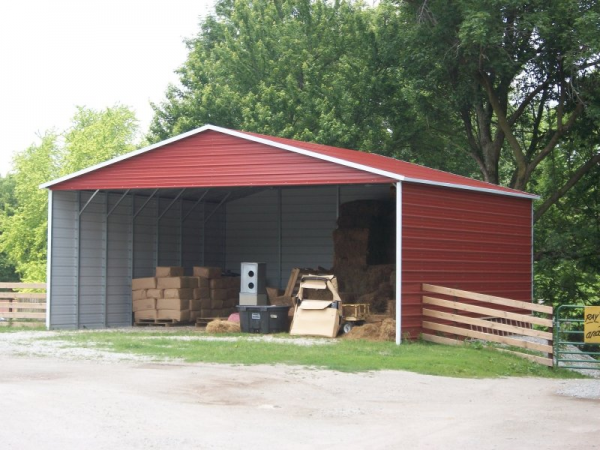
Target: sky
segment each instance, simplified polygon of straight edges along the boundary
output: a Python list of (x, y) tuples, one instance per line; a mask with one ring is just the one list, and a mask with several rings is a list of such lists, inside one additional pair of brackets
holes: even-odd
[(153, 115), (149, 102), (161, 102), (169, 83), (177, 83), (178, 77), (174, 72), (185, 60), (188, 54), (183, 39), (192, 37), (198, 32), (200, 19), (214, 11), (214, 0), (20, 0), (0, 2), (0, 174), (6, 175), (15, 152), (24, 150), (39, 140), (38, 136), (49, 130), (63, 131), (68, 128), (77, 106), (102, 109), (119, 104), (133, 108), (140, 123), (141, 131), (145, 133)]

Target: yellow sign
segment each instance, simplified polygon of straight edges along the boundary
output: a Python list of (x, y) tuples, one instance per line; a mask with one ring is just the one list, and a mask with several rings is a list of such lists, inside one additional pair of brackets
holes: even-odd
[(585, 307), (584, 312), (584, 343), (600, 343), (600, 306), (594, 306), (592, 307)]

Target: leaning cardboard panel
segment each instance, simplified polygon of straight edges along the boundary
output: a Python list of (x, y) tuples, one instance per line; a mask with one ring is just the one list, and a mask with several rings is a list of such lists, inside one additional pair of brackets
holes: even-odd
[[(334, 275), (304, 275), (301, 280), (298, 295), (298, 303), (294, 313), (292, 325), (290, 331), (290, 335), (301, 335), (331, 337), (336, 337), (338, 333), (342, 317), (341, 313), (342, 303), (337, 288), (337, 282)], [(333, 300), (315, 300), (305, 299), (309, 293), (305, 291), (315, 290), (323, 293), (328, 290)]]
[(304, 300), (297, 308), (295, 312), (290, 332), (290, 335), (321, 336), (322, 337), (336, 337), (339, 330), (341, 319), (340, 310), (332, 307), (334, 302), (325, 300)]

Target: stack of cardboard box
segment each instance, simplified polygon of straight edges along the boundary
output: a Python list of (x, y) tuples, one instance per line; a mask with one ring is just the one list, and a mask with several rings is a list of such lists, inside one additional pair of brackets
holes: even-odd
[(236, 305), (238, 304), (240, 287), (240, 276), (222, 276), (222, 270), (218, 267), (194, 267), (194, 275), (198, 280), (198, 288), (194, 290), (194, 299), (199, 302), (200, 308), (200, 315), (196, 317), (206, 318), (221, 317), (227, 318), (231, 313), (236, 312)]
[(183, 267), (156, 267), (156, 277), (136, 279), (132, 280), (132, 293), (134, 318), (136, 322), (144, 320), (170, 320), (178, 322), (189, 322), (191, 318), (190, 311), (199, 311), (199, 303), (194, 301), (194, 291), (198, 286), (198, 278), (183, 276)]

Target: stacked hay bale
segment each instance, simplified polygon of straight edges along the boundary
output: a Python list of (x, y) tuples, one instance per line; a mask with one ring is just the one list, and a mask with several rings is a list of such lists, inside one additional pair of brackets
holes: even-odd
[(336, 229), (333, 234), (334, 250), (334, 271), (340, 283), (340, 294), (345, 301), (370, 304), (372, 313), (389, 313), (388, 301), (394, 298), (394, 287), (390, 282), (395, 266), (395, 203), (390, 201), (358, 200), (341, 205)]
[(217, 267), (194, 267), (194, 275), (198, 281), (198, 288), (194, 290), (194, 298), (200, 307), (199, 318), (228, 317), (231, 313), (236, 312), (236, 306), (239, 300), (240, 284), (240, 277), (227, 275), (223, 277), (221, 268)]

